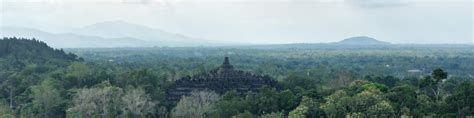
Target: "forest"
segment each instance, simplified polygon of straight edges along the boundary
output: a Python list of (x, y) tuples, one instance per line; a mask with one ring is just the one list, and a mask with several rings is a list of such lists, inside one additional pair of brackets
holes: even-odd
[[(117, 118), (134, 118), (138, 117), (157, 118), (305, 118), (375, 117), (474, 117), (474, 46), (455, 46), (451, 47), (429, 46), (361, 47), (329, 47), (321, 48), (306, 46), (285, 47), (279, 46), (262, 48), (257, 46), (190, 47), (111, 48), (78, 48), (56, 49), (49, 47), (46, 43), (33, 39), (11, 37), (0, 39), (0, 117), (5, 118)], [(167, 99), (167, 91), (182, 78), (210, 72), (221, 65), (224, 57), (228, 57), (234, 68), (257, 75), (265, 75), (276, 81), (279, 87), (263, 86), (255, 92), (250, 91), (245, 94), (240, 94), (235, 90), (219, 93), (210, 90), (194, 91), (176, 101)]]

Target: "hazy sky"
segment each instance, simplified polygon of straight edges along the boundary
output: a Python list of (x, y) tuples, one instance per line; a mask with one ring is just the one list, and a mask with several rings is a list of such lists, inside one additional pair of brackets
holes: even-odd
[(36, 28), (51, 32), (66, 32), (71, 29), (99, 22), (120, 20), (159, 29), (170, 32), (183, 34), (191, 37), (215, 40), (239, 41), (257, 43), (298, 43), (331, 42), (354, 36), (364, 35), (395, 43), (474, 43), (473, 28), (474, 12), (472, 0), (1, 0), (0, 22), (2, 26), (14, 26)]

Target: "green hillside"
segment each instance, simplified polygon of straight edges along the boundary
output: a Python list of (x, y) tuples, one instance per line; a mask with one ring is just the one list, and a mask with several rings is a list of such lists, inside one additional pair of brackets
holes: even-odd
[(75, 55), (71, 53), (67, 54), (61, 49), (54, 49), (50, 47), (45, 43), (35, 39), (31, 39), (19, 38), (14, 37), (12, 38), (2, 38), (0, 41), (0, 66), (4, 69), (10, 70), (15, 69), (21, 69), (30, 64), (38, 65), (43, 66), (43, 65), (64, 66), (71, 61), (75, 61), (82, 60)]

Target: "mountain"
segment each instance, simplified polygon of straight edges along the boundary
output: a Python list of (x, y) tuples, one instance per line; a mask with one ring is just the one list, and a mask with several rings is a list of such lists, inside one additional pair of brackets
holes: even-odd
[[(299, 49), (352, 49), (383, 48), (394, 48), (399, 47), (402, 45), (393, 44), (386, 42), (381, 41), (365, 36), (357, 36), (359, 37), (354, 37), (348, 38), (338, 42), (328, 43), (302, 43), (282, 44), (274, 44), (258, 45), (254, 45), (240, 46), (243, 47), (247, 48), (268, 49), (292, 49), (290, 48)], [(235, 47), (233, 48), (237, 48), (239, 47)]]
[(138, 38), (144, 40), (174, 40), (172, 39), (181, 40), (185, 40), (190, 39), (190, 38), (178, 35), (179, 34), (173, 34), (162, 31), (163, 30), (154, 29), (136, 24), (134, 24), (122, 21), (106, 21), (108, 22), (103, 22), (97, 23), (80, 28), (75, 29), (71, 32), (78, 34), (96, 36), (98, 36), (106, 38), (112, 38), (131, 37)]
[(200, 39), (188, 37), (181, 34), (167, 32), (159, 29), (156, 29), (136, 24), (126, 22), (122, 21), (108, 21), (106, 22), (102, 22), (75, 29), (71, 32), (76, 34), (96, 36), (100, 37), (109, 38), (117, 38), (130, 37), (146, 41), (153, 42), (158, 42), (163, 45), (168, 46), (206, 46), (227, 45), (231, 43), (215, 41)]
[(81, 35), (77, 34), (69, 33), (51, 33), (43, 31), (36, 29), (27, 28), (9, 27), (1, 27), (0, 37), (17, 37), (30, 38), (34, 38), (38, 40), (46, 42), (49, 45), (56, 48), (86, 48), (109, 47), (147, 47), (156, 46), (160, 44), (158, 44), (149, 42), (133, 38), (126, 37), (118, 38), (105, 38), (94, 36)]
[(171, 33), (161, 30), (122, 21), (109, 21), (105, 22), (102, 22), (78, 28), (73, 29), (69, 32), (63, 33), (52, 33), (30, 28), (8, 27), (0, 27), (0, 37), (15, 37), (34, 38), (45, 42), (51, 46), (57, 48), (100, 48), (123, 47), (151, 47), (158, 46), (181, 47), (210, 46), (244, 45), (244, 43), (230, 42), (216, 41), (193, 38), (185, 36), (181, 34)]
[(357, 36), (359, 37), (354, 37), (348, 38), (338, 42), (337, 42), (333, 44), (346, 45), (390, 45), (390, 43), (389, 42), (385, 42), (377, 40), (373, 38), (365, 36)]

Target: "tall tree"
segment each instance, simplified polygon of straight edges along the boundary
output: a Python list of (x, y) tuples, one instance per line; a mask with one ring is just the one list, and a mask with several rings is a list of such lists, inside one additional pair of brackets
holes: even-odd
[(123, 112), (125, 116), (132, 117), (143, 117), (147, 115), (145, 114), (152, 113), (154, 110), (154, 108), (156, 104), (156, 102), (151, 101), (151, 97), (150, 96), (146, 94), (144, 90), (139, 88), (134, 88), (127, 90), (125, 94), (122, 98), (122, 105), (123, 103), (122, 112)]
[(115, 117), (118, 115), (120, 107), (120, 103), (121, 89), (116, 87), (110, 86), (109, 85), (101, 88), (97, 87), (98, 88), (85, 88), (77, 90), (77, 92), (73, 99), (73, 105), (72, 107), (68, 109), (68, 116), (75, 117)]
[(60, 95), (60, 91), (56, 88), (57, 84), (53, 79), (44, 79), (46, 80), (42, 81), (40, 85), (34, 86), (32, 88), (32, 95), (33, 101), (32, 101), (34, 109), (38, 112), (36, 113), (38, 113), (36, 117), (48, 118), (57, 116), (60, 109), (59, 108), (60, 105), (63, 104), (63, 99)]
[(441, 92), (441, 87), (443, 80), (447, 78), (448, 74), (448, 73), (443, 71), (443, 70), (439, 68), (434, 70), (433, 69), (432, 76), (428, 76), (423, 79), (421, 83), (421, 87), (427, 89), (429, 90), (427, 91), (431, 91), (431, 95), (433, 95), (434, 99), (437, 101), (439, 101), (439, 99)]
[(210, 91), (193, 91), (190, 96), (183, 96), (176, 106), (173, 110), (172, 113), (172, 117), (181, 118), (187, 118), (191, 117), (196, 118), (203, 118), (209, 115), (214, 105), (220, 98), (220, 96), (214, 92)]

